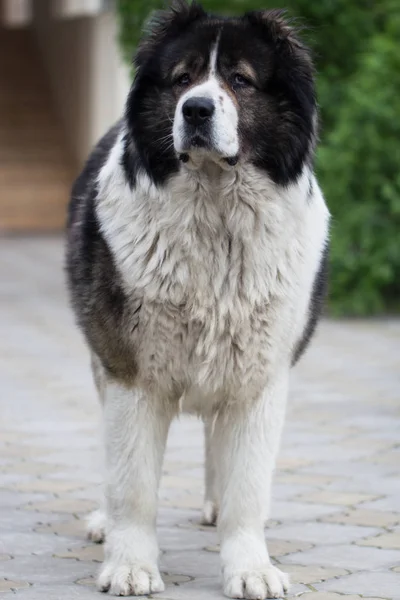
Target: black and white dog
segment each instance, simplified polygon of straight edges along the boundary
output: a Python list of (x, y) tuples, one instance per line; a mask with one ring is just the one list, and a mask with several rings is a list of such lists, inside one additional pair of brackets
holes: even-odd
[(181, 411), (199, 414), (204, 419), (206, 436), (206, 472), (205, 523), (218, 523), (224, 593), (233, 598), (281, 597), (288, 585), (287, 576), (271, 564), (264, 535), (272, 475), (283, 425), (290, 368), (302, 353), (314, 330), (324, 296), (329, 214), (313, 172), (317, 119), (312, 63), (308, 51), (278, 11), (251, 12), (238, 19), (207, 15), (199, 5), (180, 2), (155, 17), (136, 54), (136, 77), (127, 100), (125, 117), (99, 142), (74, 186), (69, 214), (67, 264), (70, 291), (78, 321), (91, 351), (94, 376), (104, 410), (107, 473), (105, 510), (93, 514), (89, 535), (97, 541), (106, 536), (105, 561), (98, 580), (99, 589), (115, 595), (142, 595), (165, 589), (159, 572), (156, 532), (157, 491), (170, 421)]

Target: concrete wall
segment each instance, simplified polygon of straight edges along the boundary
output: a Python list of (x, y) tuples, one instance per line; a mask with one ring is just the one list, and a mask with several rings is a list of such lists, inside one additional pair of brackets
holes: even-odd
[(112, 123), (120, 117), (129, 86), (128, 69), (121, 63), (116, 41), (116, 22), (112, 12), (106, 12), (96, 16), (63, 20), (55, 19), (51, 11), (51, 0), (35, 0), (33, 26), (47, 72), (55, 102), (64, 125), (67, 142), (73, 156), (78, 163), (82, 163), (93, 145)]

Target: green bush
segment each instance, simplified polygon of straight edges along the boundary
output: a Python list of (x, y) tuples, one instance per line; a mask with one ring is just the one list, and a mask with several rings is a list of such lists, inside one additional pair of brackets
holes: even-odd
[[(211, 11), (236, 13), (259, 8), (283, 7), (306, 28), (303, 35), (313, 49), (318, 73), (318, 90), (322, 127), (316, 165), (319, 178), (333, 217), (331, 263), (330, 306), (331, 314), (364, 315), (399, 311), (400, 307), (400, 53), (398, 48), (400, 39), (400, 0), (246, 0), (204, 0), (203, 5)], [(139, 38), (141, 25), (151, 9), (163, 5), (160, 0), (117, 0), (120, 18), (120, 39), (125, 58), (129, 61)]]

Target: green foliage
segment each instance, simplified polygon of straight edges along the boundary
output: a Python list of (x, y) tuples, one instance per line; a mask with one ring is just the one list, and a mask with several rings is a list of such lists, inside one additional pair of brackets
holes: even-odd
[[(366, 315), (400, 310), (400, 0), (229, 0), (204, 0), (203, 5), (212, 12), (232, 13), (261, 8), (282, 7), (302, 25), (306, 26), (303, 36), (313, 49), (318, 73), (318, 91), (322, 122), (321, 141), (317, 156), (317, 172), (333, 216), (331, 263), (330, 309), (333, 314)], [(130, 60), (138, 41), (141, 26), (151, 9), (162, 6), (161, 0), (117, 0), (120, 17), (120, 38), (125, 57)]]

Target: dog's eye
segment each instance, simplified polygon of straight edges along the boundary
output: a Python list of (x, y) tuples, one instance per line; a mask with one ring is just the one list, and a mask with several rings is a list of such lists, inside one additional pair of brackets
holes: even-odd
[(191, 80), (190, 75), (187, 73), (185, 73), (181, 75), (176, 79), (175, 78), (174, 84), (180, 86), (186, 86), (190, 84)]
[(233, 75), (232, 82), (232, 87), (235, 88), (242, 88), (251, 85), (249, 81), (242, 75), (239, 73), (237, 73)]

